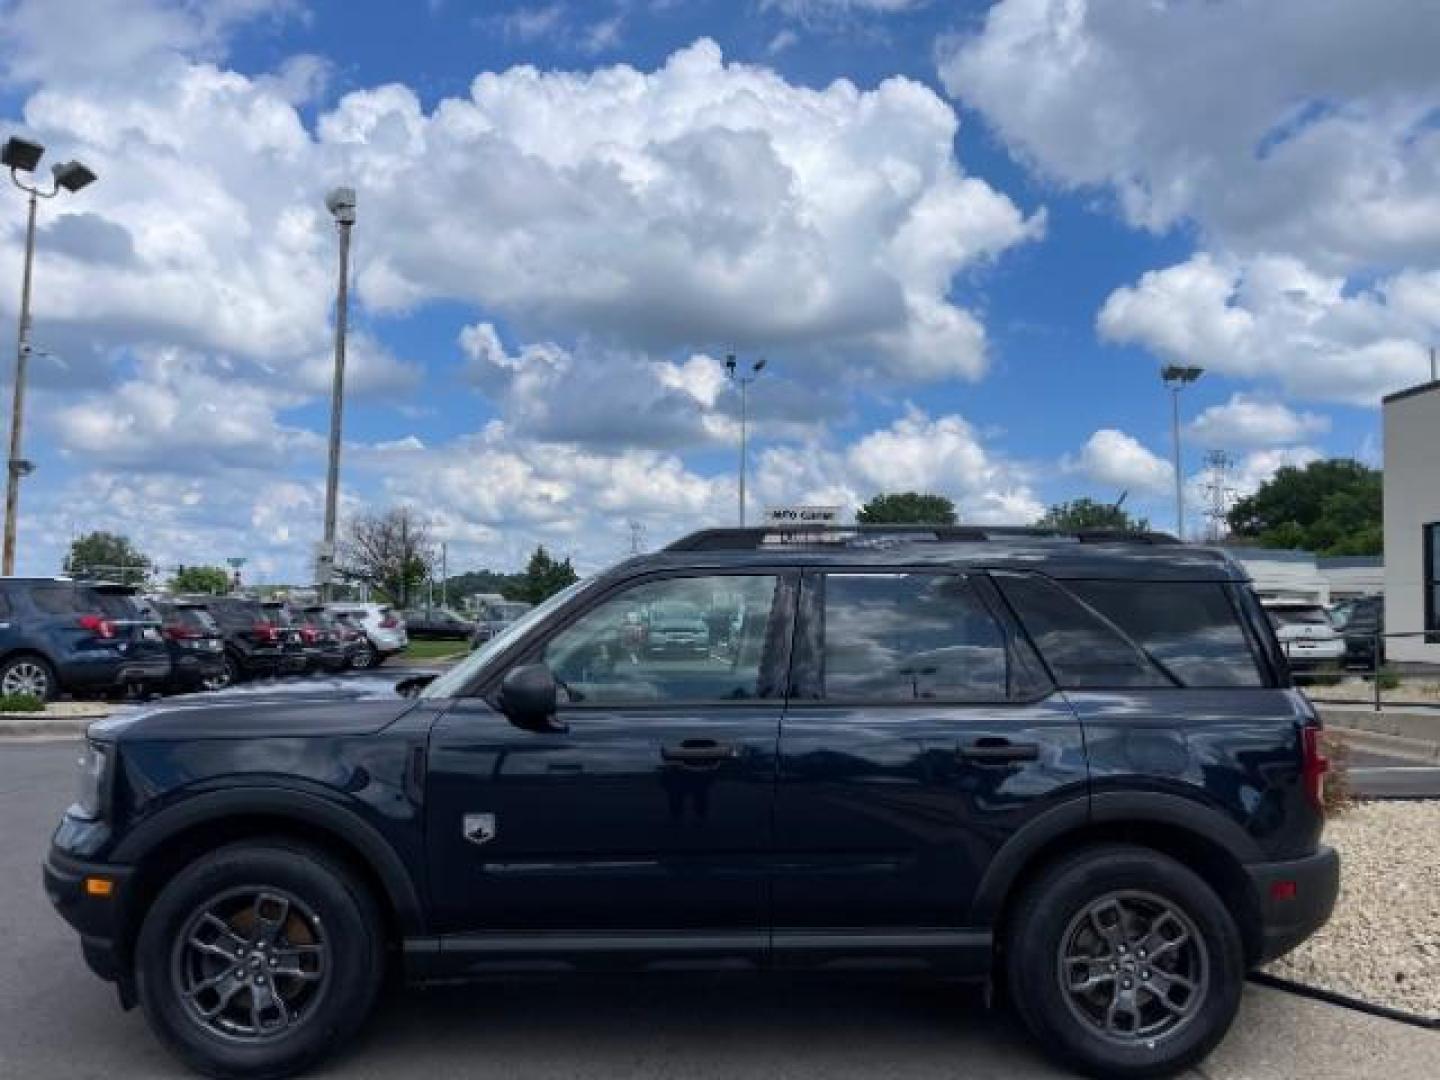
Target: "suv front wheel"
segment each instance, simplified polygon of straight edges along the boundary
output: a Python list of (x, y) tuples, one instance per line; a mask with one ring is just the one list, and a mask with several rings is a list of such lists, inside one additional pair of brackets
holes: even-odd
[(348, 870), (321, 851), (299, 843), (280, 839), (231, 844), (188, 865), (163, 889), (145, 918), (135, 954), (139, 1000), (153, 1029), (192, 1067), (213, 1077), (280, 1078), (300, 1072), (353, 1037), (371, 1009), (383, 976), (384, 958), (380, 918), (369, 892)]
[(1144, 1078), (1172, 1075), (1204, 1058), (1225, 1035), (1238, 1009), (1245, 969), (1241, 939), (1231, 915), (1213, 890), (1188, 868), (1158, 852), (1140, 846), (1109, 844), (1087, 848), (1056, 861), (1025, 889), (1011, 918), (1007, 939), (1007, 974), (1014, 1004), (1029, 1029), (1046, 1048), (1066, 1062), (1098, 1077)]

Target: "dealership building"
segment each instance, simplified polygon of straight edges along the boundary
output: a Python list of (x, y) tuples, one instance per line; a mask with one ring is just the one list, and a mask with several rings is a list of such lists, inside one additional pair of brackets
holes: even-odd
[(1385, 622), (1387, 634), (1425, 631), (1430, 640), (1418, 636), (1390, 638), (1386, 653), (1394, 660), (1440, 663), (1440, 380), (1388, 395), (1383, 402), (1384, 450), (1384, 569)]

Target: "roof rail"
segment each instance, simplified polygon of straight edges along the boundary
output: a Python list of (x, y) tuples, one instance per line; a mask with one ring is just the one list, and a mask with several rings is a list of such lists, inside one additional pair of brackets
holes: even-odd
[(755, 550), (772, 546), (836, 546), (848, 543), (863, 545), (871, 541), (885, 539), (938, 543), (980, 543), (1013, 538), (1069, 540), (1080, 543), (1124, 543), (1148, 545), (1167, 545), (1180, 543), (1174, 536), (1161, 532), (1108, 529), (1068, 530), (1037, 526), (931, 525), (820, 525), (785, 524), (755, 527), (728, 527), (705, 529), (681, 537), (667, 546), (665, 551), (680, 552)]

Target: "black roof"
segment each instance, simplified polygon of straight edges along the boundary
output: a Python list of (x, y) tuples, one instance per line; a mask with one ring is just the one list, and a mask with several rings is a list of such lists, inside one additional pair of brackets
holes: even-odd
[(726, 568), (785, 565), (872, 568), (907, 566), (939, 566), (982, 569), (1038, 570), (1059, 579), (1086, 579), (1248, 581), (1245, 570), (1223, 550), (1183, 544), (1166, 534), (1105, 532), (1065, 533), (1041, 529), (973, 527), (914, 528), (879, 526), (826, 528), (804, 527), (703, 530), (680, 539), (662, 551), (633, 558), (615, 567), (614, 574), (629, 574), (641, 569)]

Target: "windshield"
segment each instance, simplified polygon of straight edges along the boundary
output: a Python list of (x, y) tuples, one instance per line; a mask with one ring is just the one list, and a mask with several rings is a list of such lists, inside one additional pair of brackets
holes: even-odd
[(1305, 625), (1332, 626), (1330, 618), (1321, 607), (1307, 607), (1285, 608), (1277, 607), (1270, 609), (1271, 616), (1281, 625), (1301, 626)]
[(491, 658), (506, 649), (532, 626), (582, 592), (595, 579), (587, 579), (574, 583), (519, 617), (461, 661), (423, 689), (419, 696), (426, 699), (453, 697), (460, 693), (486, 665)]

